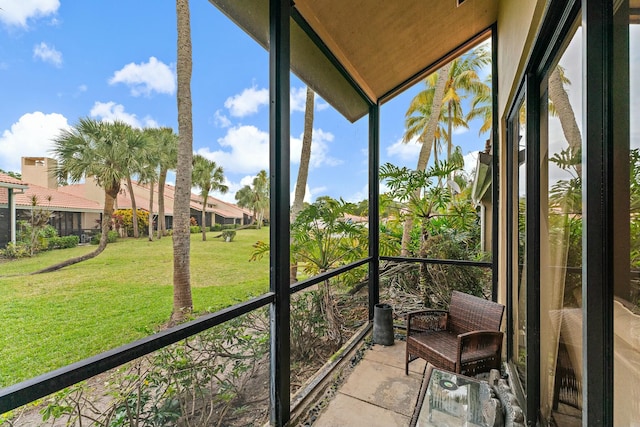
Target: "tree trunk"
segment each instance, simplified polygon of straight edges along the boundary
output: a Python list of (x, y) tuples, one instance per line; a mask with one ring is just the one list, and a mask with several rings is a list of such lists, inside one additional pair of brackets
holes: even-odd
[(185, 320), (192, 310), (192, 299), (190, 283), (190, 205), (193, 134), (192, 123), (191, 78), (192, 70), (192, 52), (189, 7), (189, 0), (176, 0), (177, 22), (177, 92), (178, 126), (179, 134), (174, 213), (173, 254), (174, 259), (173, 280), (174, 291), (173, 296), (173, 309), (170, 322), (174, 324)]
[[(564, 87), (561, 74), (559, 68), (555, 67), (549, 78), (548, 85), (548, 96), (554, 107), (561, 124), (562, 129), (572, 154), (576, 154), (581, 147), (582, 143), (581, 134), (575, 118), (575, 114), (573, 110), (567, 93)], [(581, 174), (581, 165), (577, 165), (577, 172)]]
[[(430, 117), (426, 128), (420, 139), (422, 144), (417, 165), (416, 170), (420, 171), (424, 171), (428, 163), (432, 147), (434, 144), (436, 130), (439, 119), (447, 81), (451, 65), (449, 62), (438, 71), (438, 79), (436, 83)], [(413, 226), (413, 220), (407, 217), (404, 224), (401, 246), (401, 256), (409, 256), (410, 233)], [(416, 195), (419, 199), (421, 191), (417, 190)]]
[(148, 229), (148, 237), (149, 241), (153, 241), (153, 210), (154, 188), (154, 183), (152, 179), (149, 184), (150, 184), (149, 208)]
[[(302, 209), (306, 190), (311, 151), (312, 138), (314, 115), (314, 91), (307, 86), (304, 125), (304, 131), (303, 135), (301, 155), (296, 184), (294, 199), (291, 211), (290, 223), (293, 223)], [(290, 266), (290, 283), (295, 283), (297, 280), (297, 263), (293, 262)]]
[(108, 233), (110, 230), (111, 221), (114, 208), (115, 199), (119, 193), (120, 187), (119, 182), (114, 182), (111, 189), (105, 189), (105, 198), (101, 228), (101, 238), (98, 247), (93, 252), (74, 258), (70, 259), (46, 268), (37, 271), (30, 274), (38, 274), (56, 271), (68, 266), (93, 258), (103, 252), (107, 245), (108, 241)]
[(291, 219), (292, 223), (296, 219), (298, 214), (302, 209), (306, 189), (311, 151), (312, 138), (314, 115), (314, 92), (307, 86), (304, 125), (304, 129), (300, 162), (295, 190), (295, 194), (292, 208)]
[(201, 219), (201, 224), (202, 240), (206, 242), (206, 211), (208, 195), (204, 197)]
[(137, 213), (137, 207), (134, 193), (132, 185), (132, 180), (129, 174), (127, 177), (127, 183), (130, 195), (131, 202), (132, 208), (132, 213), (133, 235), (134, 239), (139, 237), (139, 231)]
[(160, 239), (164, 234), (166, 230), (165, 215), (164, 196), (165, 182), (166, 184), (167, 169), (162, 168), (160, 172), (158, 186), (158, 217), (157, 234), (157, 238)]
[(321, 301), (323, 306), (322, 309), (327, 320), (327, 337), (333, 351), (337, 350), (342, 345), (341, 320), (340, 315), (337, 311), (331, 294), (331, 288), (329, 280), (321, 281), (320, 291), (322, 295)]

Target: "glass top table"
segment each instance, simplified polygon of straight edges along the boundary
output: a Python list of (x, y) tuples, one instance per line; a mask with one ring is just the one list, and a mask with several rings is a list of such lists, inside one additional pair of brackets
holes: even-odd
[(490, 407), (489, 402), (492, 397), (490, 386), (485, 382), (450, 372), (440, 370), (428, 364), (419, 401), (416, 407), (412, 424), (418, 427), (456, 427), (460, 426), (475, 427), (490, 427), (494, 424), (488, 424), (483, 410)]

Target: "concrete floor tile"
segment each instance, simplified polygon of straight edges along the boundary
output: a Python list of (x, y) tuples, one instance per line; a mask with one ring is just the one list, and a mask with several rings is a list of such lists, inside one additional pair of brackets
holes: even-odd
[(358, 364), (345, 383), (340, 389), (341, 393), (372, 404), (411, 417), (419, 392), (422, 378), (422, 374), (411, 373), (407, 376), (404, 372), (404, 368), (399, 368), (370, 360), (366, 357)]
[[(390, 365), (395, 367), (400, 368), (404, 371), (405, 365), (405, 360), (406, 342), (396, 340), (392, 346), (386, 346), (375, 344), (367, 351), (366, 359)], [(409, 371), (420, 375), (421, 378), (427, 362), (422, 359), (418, 359), (409, 363)]]
[(313, 423), (313, 427), (384, 427), (407, 426), (410, 421), (410, 417), (393, 412), (362, 401), (342, 393), (338, 393), (322, 413), (317, 421)]

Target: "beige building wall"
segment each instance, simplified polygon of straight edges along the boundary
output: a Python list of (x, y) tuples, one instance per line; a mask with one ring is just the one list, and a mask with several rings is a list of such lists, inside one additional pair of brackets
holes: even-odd
[[(503, 213), (507, 212), (506, 202), (508, 189), (514, 189), (507, 182), (506, 169), (507, 171), (506, 156), (507, 145), (506, 140), (506, 121), (507, 109), (515, 97), (518, 86), (545, 9), (546, 1), (542, 0), (499, 0), (497, 32), (498, 42), (498, 96), (499, 138), (498, 145), (500, 178), (499, 189), (499, 212)], [(516, 248), (506, 248), (506, 214), (498, 222), (499, 260), (505, 260), (508, 252)], [(498, 299), (501, 303), (506, 304), (506, 280), (507, 274), (505, 262), (499, 263), (498, 280), (499, 284)]]
[(55, 170), (57, 166), (57, 162), (54, 158), (40, 157), (22, 157), (21, 162), (21, 173), (23, 181), (29, 183), (50, 189), (56, 189), (58, 186), (57, 180), (55, 176)]

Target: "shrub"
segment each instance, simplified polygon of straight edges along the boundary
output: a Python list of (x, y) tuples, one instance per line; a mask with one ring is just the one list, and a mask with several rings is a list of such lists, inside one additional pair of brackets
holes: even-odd
[(210, 231), (215, 232), (221, 231), (222, 229), (222, 225), (220, 224), (214, 224), (214, 225), (210, 227)]
[(221, 225), (222, 228), (220, 229), (225, 230), (233, 229), (237, 228), (237, 226), (236, 224), (225, 224)]
[(22, 242), (18, 242), (14, 244), (14, 243), (10, 242), (5, 249), (0, 249), (0, 257), (10, 259), (14, 259), (27, 257), (31, 257), (31, 252), (26, 244)]
[[(127, 237), (133, 236), (133, 213), (132, 209), (120, 209), (113, 212), (113, 218), (115, 223), (116, 229), (123, 228)], [(147, 232), (149, 223), (149, 215), (147, 211), (137, 209), (137, 216), (138, 228), (141, 235)]]
[(49, 239), (48, 244), (48, 249), (59, 249), (72, 248), (78, 246), (79, 242), (79, 237), (74, 235), (59, 237), (54, 237)]
[[(107, 239), (107, 243), (115, 243), (119, 236), (117, 231), (113, 230), (108, 231)], [(95, 245), (99, 244), (101, 237), (101, 233), (96, 233), (98, 234), (93, 235), (91, 239), (91, 244)]]
[(234, 230), (223, 230), (222, 233), (222, 238), (227, 242), (231, 242), (235, 236), (236, 235), (236, 231)]
[(190, 232), (191, 234), (200, 233), (201, 231), (201, 230), (200, 226), (196, 226), (198, 225), (194, 226), (190, 226)]

